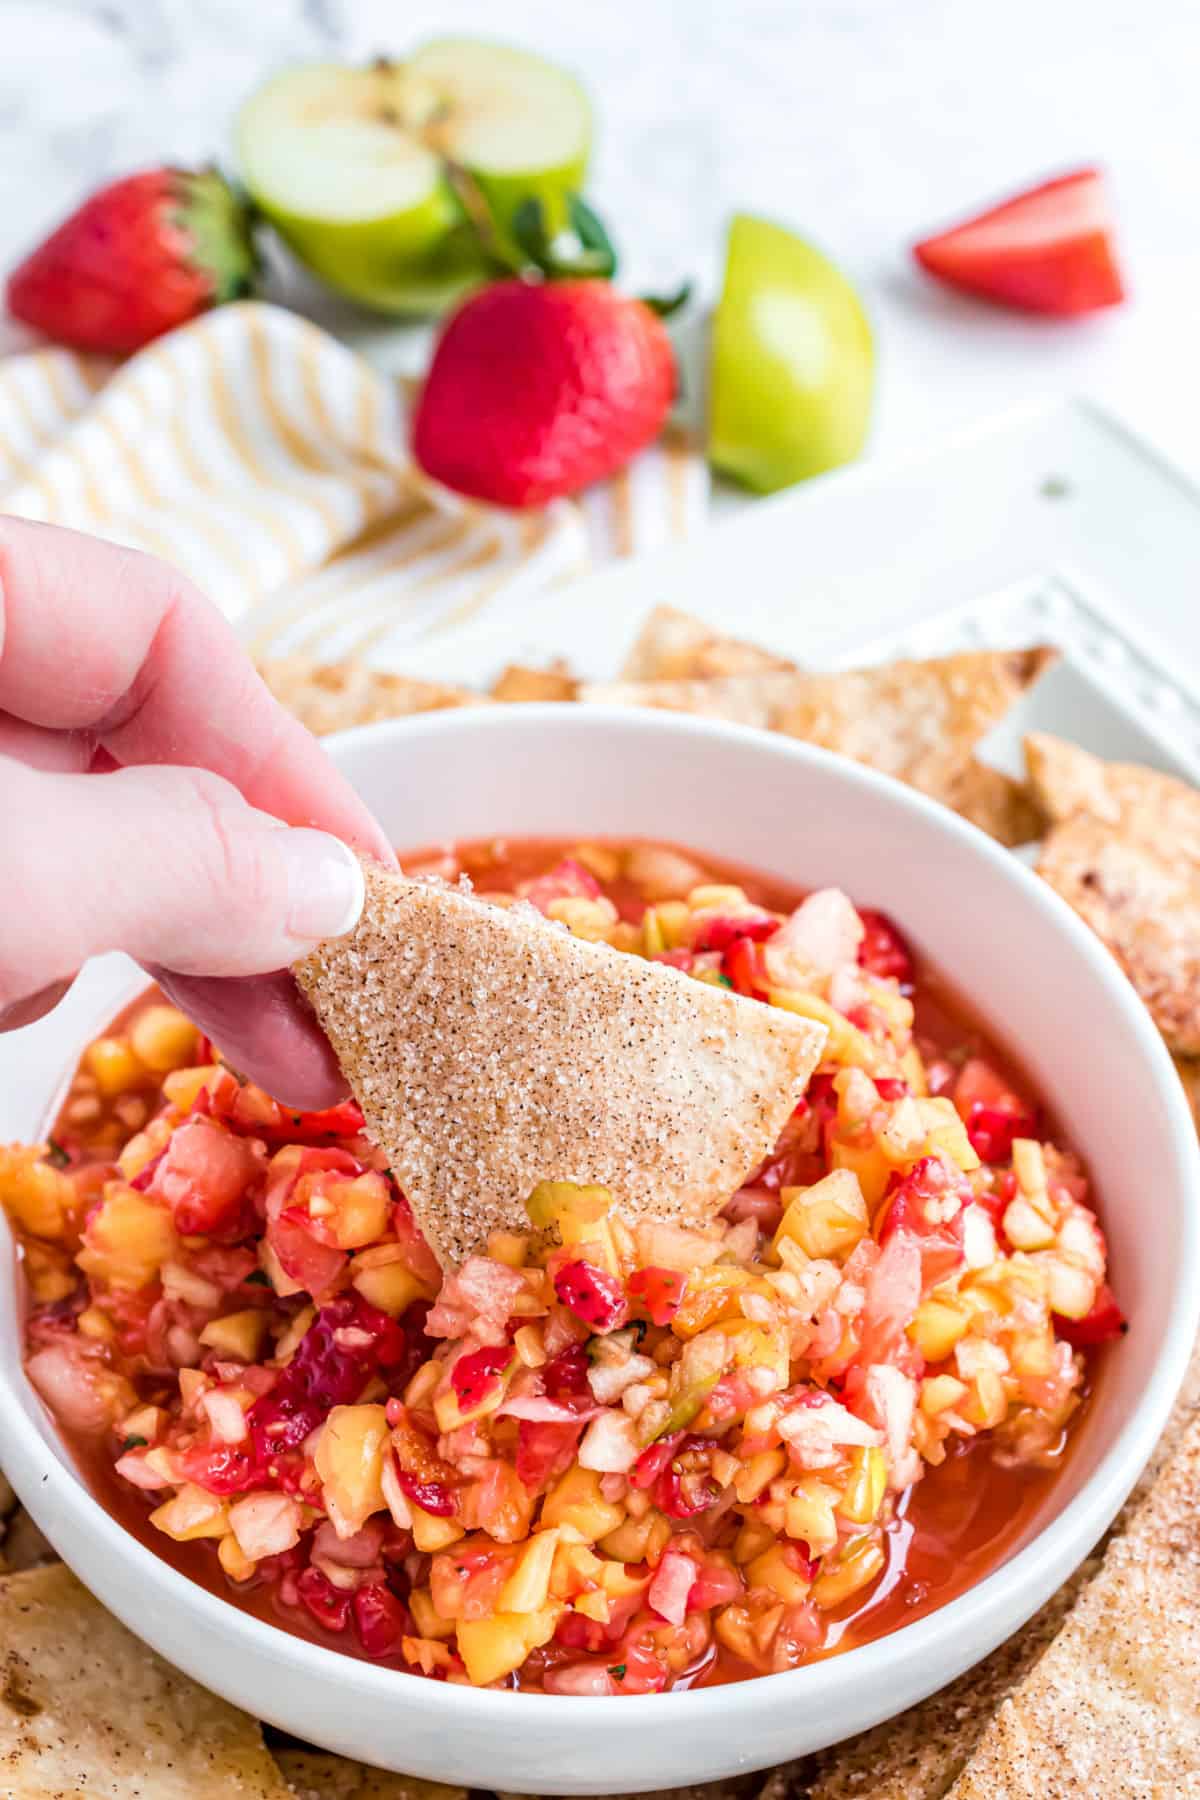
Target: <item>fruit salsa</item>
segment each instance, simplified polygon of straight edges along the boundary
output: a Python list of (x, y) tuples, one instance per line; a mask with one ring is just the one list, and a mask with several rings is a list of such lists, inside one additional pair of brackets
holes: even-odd
[(497, 905), (523, 898), (566, 929), (824, 1023), (825, 1057), (771, 1156), (707, 1227), (623, 1220), (605, 1189), (546, 1181), (528, 1196), (529, 1231), (493, 1233), (483, 1253), (443, 1275), (351, 1100), (318, 1114), (291, 1111), (245, 1080), (186, 1019), (151, 992), (88, 1048), (48, 1143), (0, 1151), (0, 1196), (15, 1228), (29, 1291), (27, 1371), (107, 1506), (190, 1575), (258, 1614), (330, 1645), (435, 1679), (581, 1695), (646, 1693), (781, 1671), (893, 1629), (957, 1593), (998, 1563), (1037, 1519), (1088, 1387), (1091, 1352), (1123, 1329), (1081, 1163), (1055, 1142), (1028, 1088), (917, 961), (894, 923), (831, 889), (805, 894), (663, 845), (472, 844), (405, 863), (409, 871), (468, 878)]

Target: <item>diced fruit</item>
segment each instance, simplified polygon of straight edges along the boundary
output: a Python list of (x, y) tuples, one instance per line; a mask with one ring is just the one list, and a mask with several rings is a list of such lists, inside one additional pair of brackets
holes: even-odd
[(102, 1094), (111, 1097), (119, 1094), (143, 1080), (146, 1072), (127, 1040), (109, 1037), (96, 1040), (86, 1052), (85, 1060)]
[(330, 1412), (318, 1441), (313, 1461), (323, 1486), (323, 1498), (340, 1536), (348, 1536), (359, 1530), (371, 1514), (383, 1509), (382, 1474), (383, 1458), (389, 1435), (384, 1406), (375, 1404), (335, 1406)]
[(114, 1181), (106, 1186), (104, 1201), (90, 1219), (84, 1235), (85, 1247), (76, 1260), (85, 1273), (115, 1288), (136, 1289), (146, 1286), (157, 1274), (162, 1264), (178, 1256), (178, 1240), (170, 1211), (154, 1199)]
[(461, 168), (476, 182), (501, 229), (506, 231), (521, 200), (537, 197), (557, 225), (563, 224), (566, 195), (583, 184), (590, 143), (590, 113), (584, 91), (570, 75), (538, 57), (497, 44), (450, 38), (430, 42), (404, 61), (378, 60), (364, 68), (327, 64), (296, 68), (270, 79), (243, 108), (237, 127), (242, 174), (255, 201), (303, 261), (329, 286), (389, 313), (438, 310), (493, 273), (452, 178)]
[(854, 459), (865, 442), (874, 382), (874, 356), (870, 329), (858, 296), (843, 274), (816, 249), (780, 225), (744, 214), (735, 216), (730, 229), (722, 291), (715, 318), (710, 375), (710, 458), (716, 468), (760, 492), (770, 492)]
[(653, 1267), (635, 1269), (626, 1282), (627, 1292), (636, 1305), (658, 1326), (669, 1325), (677, 1312), (684, 1293), (686, 1278), (676, 1270)]
[(843, 1552), (834, 1568), (821, 1573), (813, 1585), (811, 1597), (814, 1604), (825, 1611), (836, 1607), (871, 1583), (882, 1572), (886, 1559), (884, 1549), (874, 1540), (866, 1537), (852, 1541)]
[(776, 1238), (789, 1237), (799, 1244), (808, 1256), (815, 1258), (834, 1258), (847, 1255), (866, 1233), (868, 1226), (867, 1206), (857, 1177), (847, 1169), (837, 1169), (808, 1189), (783, 1189), (785, 1211)]
[(792, 1565), (788, 1553), (789, 1546), (776, 1541), (771, 1548), (749, 1562), (746, 1567), (746, 1578), (751, 1587), (767, 1587), (787, 1604), (799, 1604), (807, 1599), (812, 1585), (811, 1576)]
[(932, 1363), (942, 1362), (969, 1329), (969, 1315), (955, 1300), (932, 1297), (923, 1301), (918, 1308), (908, 1334), (926, 1361)]
[(426, 1554), (434, 1554), (462, 1538), (465, 1530), (456, 1520), (437, 1516), (426, 1511), (418, 1505), (412, 1507), (413, 1519), (413, 1541), (416, 1549)]
[(850, 1472), (837, 1510), (846, 1520), (865, 1525), (874, 1521), (883, 1502), (887, 1481), (887, 1467), (883, 1451), (879, 1448), (858, 1446), (850, 1454)]
[(482, 1686), (500, 1680), (521, 1666), (532, 1651), (550, 1640), (563, 1610), (562, 1604), (554, 1603), (532, 1613), (496, 1614), (485, 1620), (460, 1622), (457, 1635), (458, 1646), (472, 1685)]
[(625, 1516), (623, 1507), (602, 1498), (599, 1472), (575, 1466), (559, 1480), (544, 1501), (541, 1516), (543, 1527), (569, 1525), (585, 1543), (593, 1543), (616, 1529)]
[(135, 1054), (148, 1069), (157, 1073), (164, 1073), (186, 1065), (193, 1060), (197, 1042), (197, 1029), (177, 1008), (164, 1005), (149, 1007), (139, 1013), (130, 1030), (130, 1043)]
[(359, 1266), (356, 1258), (351, 1278), (354, 1287), (370, 1305), (386, 1313), (393, 1318), (400, 1318), (413, 1302), (426, 1293), (424, 1284), (404, 1261), (390, 1261), (384, 1264)]
[(623, 1286), (617, 1277), (583, 1260), (563, 1264), (555, 1273), (554, 1286), (558, 1299), (596, 1332), (605, 1333), (620, 1327), (627, 1314), (628, 1306)]
[(200, 1342), (225, 1356), (252, 1363), (259, 1355), (268, 1322), (265, 1314), (261, 1310), (249, 1309), (211, 1320), (200, 1332)]
[(0, 1204), (21, 1229), (43, 1238), (55, 1238), (60, 1235), (74, 1198), (74, 1190), (69, 1179), (39, 1156), (36, 1150), (0, 1146)]
[(1091, 1348), (1121, 1336), (1127, 1329), (1125, 1318), (1108, 1283), (1102, 1283), (1089, 1311), (1081, 1318), (1060, 1318), (1056, 1320), (1056, 1333), (1077, 1348)]
[(516, 1614), (533, 1613), (545, 1606), (549, 1592), (550, 1577), (560, 1536), (559, 1529), (541, 1530), (530, 1538), (498, 1596), (497, 1611)]
[(230, 1529), (228, 1505), (210, 1492), (193, 1484), (186, 1484), (170, 1499), (150, 1514), (150, 1522), (177, 1542), (189, 1542), (199, 1538), (223, 1538)]

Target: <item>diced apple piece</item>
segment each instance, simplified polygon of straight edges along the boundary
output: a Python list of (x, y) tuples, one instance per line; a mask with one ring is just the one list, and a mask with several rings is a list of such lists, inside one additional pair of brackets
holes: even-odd
[(941, 1299), (930, 1297), (919, 1305), (907, 1334), (928, 1363), (942, 1362), (969, 1329), (969, 1319), (965, 1310), (950, 1298)]
[(230, 1531), (228, 1503), (195, 1484), (185, 1485), (170, 1499), (150, 1514), (150, 1522), (175, 1541), (186, 1542), (201, 1538), (222, 1538)]

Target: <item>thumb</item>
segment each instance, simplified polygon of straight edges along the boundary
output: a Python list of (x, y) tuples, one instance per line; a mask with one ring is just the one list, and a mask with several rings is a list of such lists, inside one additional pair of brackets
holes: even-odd
[[(144, 766), (102, 775), (53, 775), (0, 759), (0, 803), (13, 853), (7, 861), (5, 906), (0, 913), (0, 1023), (17, 1023), (49, 1008), (61, 984), (91, 955), (120, 948), (150, 968), (241, 1068), (283, 1099), (311, 1107), (337, 1098), (341, 1081), (327, 1045), (289, 977), (279, 973), (321, 939), (350, 930), (362, 909), (364, 876), (356, 858), (338, 839), (316, 830), (290, 828), (250, 807), (230, 784), (206, 771)], [(47, 989), (43, 1004), (21, 1005)]]

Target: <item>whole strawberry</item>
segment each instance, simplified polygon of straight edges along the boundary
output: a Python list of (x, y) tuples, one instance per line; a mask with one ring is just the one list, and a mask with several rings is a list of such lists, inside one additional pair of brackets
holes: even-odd
[(585, 278), (538, 282), (516, 279), (502, 281), (469, 298), (450, 319), (437, 346), (417, 410), (413, 443), (417, 461), (430, 476), (467, 495), (509, 507), (538, 507), (613, 473), (660, 433), (675, 391), (675, 365), (671, 342), (661, 320), (647, 303), (620, 294), (606, 279)]
[(8, 312), (56, 341), (87, 351), (125, 355), (211, 307), (248, 292), (256, 264), (246, 209), (217, 172), (160, 168), (112, 182), (85, 201), (9, 277), (6, 294)]

